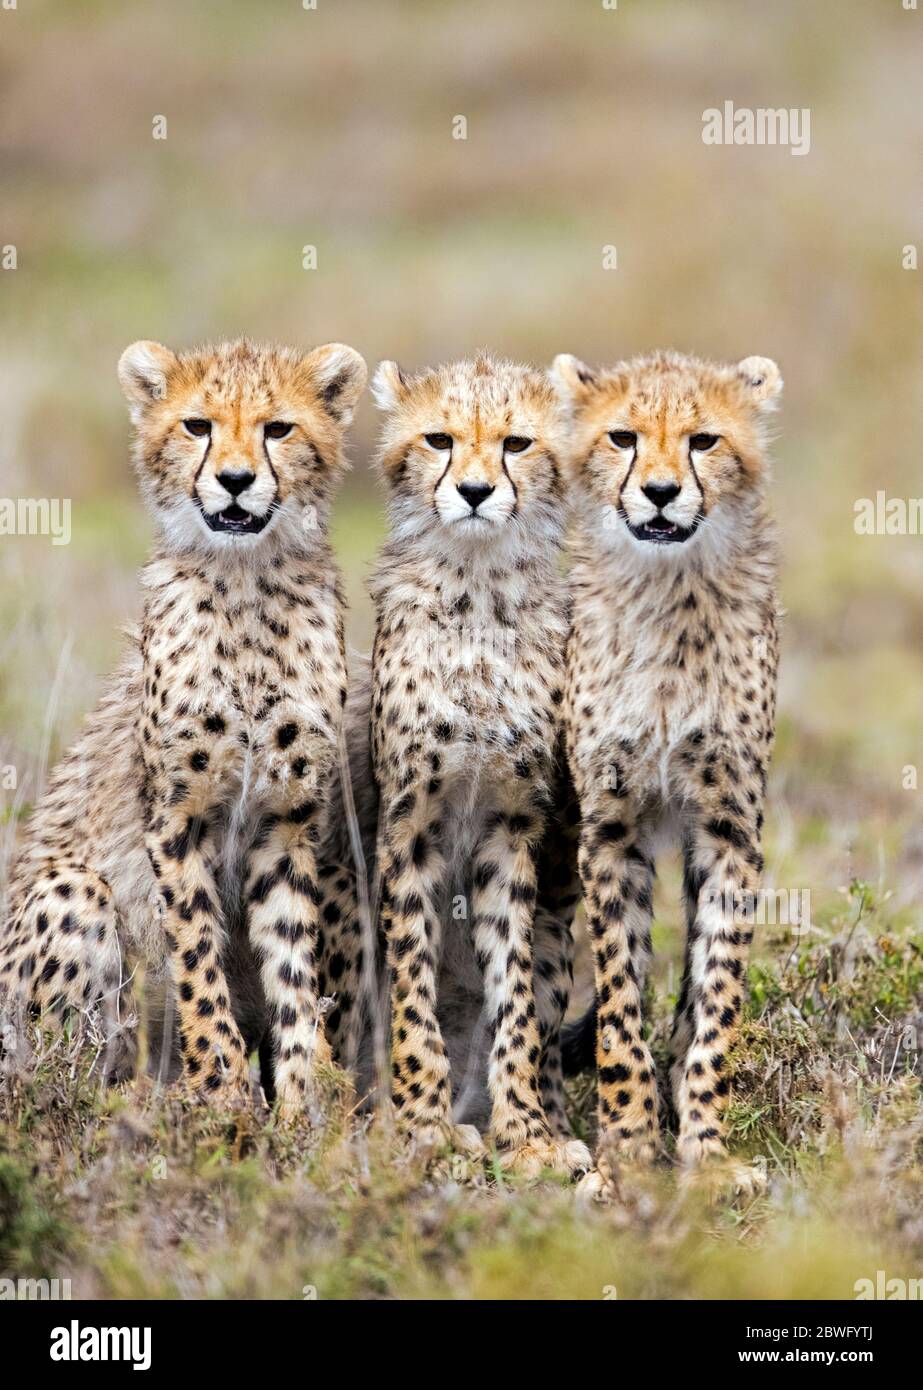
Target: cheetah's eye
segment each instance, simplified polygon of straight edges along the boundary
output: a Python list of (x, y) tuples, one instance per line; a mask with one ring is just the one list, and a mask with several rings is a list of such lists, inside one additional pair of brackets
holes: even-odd
[(691, 449), (697, 452), (705, 452), (711, 449), (718, 441), (719, 437), (714, 435), (701, 433), (692, 435), (689, 440), (689, 445)]
[(503, 440), (503, 446), (504, 452), (519, 453), (523, 452), (530, 447), (534, 441), (527, 437), (510, 435)]
[(280, 421), (272, 421), (264, 425), (264, 437), (276, 440), (284, 438), (290, 433), (294, 427), (293, 424)]
[(201, 418), (192, 418), (183, 420), (184, 427), (190, 435), (197, 437), (210, 435), (212, 426), (209, 420)]
[(427, 444), (436, 451), (443, 451), (450, 450), (453, 442), (452, 438), (449, 434), (437, 432), (426, 434), (424, 437)]
[(630, 431), (611, 431), (609, 437), (616, 446), (621, 449), (634, 449), (637, 443), (637, 433)]

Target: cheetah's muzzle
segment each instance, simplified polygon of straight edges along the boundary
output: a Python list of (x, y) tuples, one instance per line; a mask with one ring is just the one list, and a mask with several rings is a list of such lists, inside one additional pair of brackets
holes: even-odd
[(265, 528), (274, 510), (272, 506), (263, 516), (257, 516), (247, 511), (235, 502), (221, 511), (213, 514), (207, 514), (199, 503), (199, 508), (208, 527), (213, 531), (234, 534), (257, 534)]
[(664, 516), (656, 516), (651, 521), (638, 525), (633, 524), (625, 519), (631, 534), (637, 539), (657, 544), (681, 543), (687, 541), (697, 529), (698, 521), (688, 528), (669, 522)]

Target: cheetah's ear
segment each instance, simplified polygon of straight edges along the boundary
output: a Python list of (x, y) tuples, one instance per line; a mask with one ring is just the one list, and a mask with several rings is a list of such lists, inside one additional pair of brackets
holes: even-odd
[(737, 363), (736, 372), (748, 388), (751, 398), (760, 410), (766, 411), (775, 409), (783, 387), (783, 381), (779, 367), (772, 359), (758, 356), (750, 356)]
[(175, 354), (160, 343), (149, 340), (140, 340), (131, 345), (122, 353), (118, 366), (118, 377), (134, 420), (155, 401), (162, 400), (166, 394), (168, 377), (178, 362)]
[(397, 362), (385, 359), (379, 365), (373, 378), (372, 387), (373, 396), (376, 404), (382, 411), (389, 412), (397, 409), (407, 389), (407, 382)]
[(591, 368), (571, 354), (559, 354), (555, 358), (549, 372), (550, 379), (559, 399), (563, 404), (578, 407), (586, 401), (599, 384), (599, 377)]
[(349, 346), (335, 342), (316, 348), (304, 358), (302, 365), (307, 369), (312, 389), (320, 399), (324, 409), (338, 424), (345, 427), (350, 423), (356, 405), (366, 385), (368, 373), (366, 363), (360, 354)]

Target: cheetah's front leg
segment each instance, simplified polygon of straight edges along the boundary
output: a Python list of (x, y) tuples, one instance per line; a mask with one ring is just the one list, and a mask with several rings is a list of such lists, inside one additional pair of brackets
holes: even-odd
[(479, 962), (485, 973), (485, 1005), (494, 1030), (488, 1080), (492, 1103), (492, 1132), (504, 1166), (531, 1178), (546, 1168), (573, 1174), (590, 1168), (590, 1156), (582, 1142), (553, 1137), (540, 1096), (539, 1083), (542, 1048), (535, 1001), (533, 926), (537, 884), (533, 842), (542, 829), (538, 818), (529, 811), (498, 812), (478, 849), (473, 866), (473, 933)]
[(762, 865), (756, 812), (736, 801), (739, 814), (729, 816), (726, 807), (720, 816), (710, 813), (715, 808), (701, 807), (687, 828), (686, 873), (689, 918), (686, 975), (674, 1030), (675, 1059), (671, 1075), (675, 1106), (679, 1119), (678, 1156), (688, 1169), (711, 1158), (724, 1159), (723, 1117), (730, 1091), (729, 1053), (739, 1029), (755, 900)]
[(658, 1099), (652, 1058), (642, 1033), (642, 998), (649, 955), (654, 867), (647, 851), (643, 819), (629, 797), (616, 798), (606, 787), (583, 796), (579, 863), (596, 982), (599, 1145), (631, 1158), (650, 1161), (657, 1151)]
[(244, 1045), (232, 1013), (228, 987), (220, 957), (223, 935), (219, 898), (212, 867), (217, 853), (214, 835), (207, 814), (190, 814), (190, 809), (171, 805), (155, 816), (147, 836), (148, 850), (165, 906), (164, 923), (176, 996), (184, 1075), (189, 1088), (209, 1094), (221, 1091), (229, 1100), (246, 1100), (249, 1090), (249, 1070)]
[(433, 903), (445, 871), (443, 854), (430, 829), (437, 810), (424, 782), (383, 796), (384, 815), (379, 840), (379, 860), (381, 867), (381, 913), (391, 977), (392, 1096), (400, 1127), (415, 1144), (425, 1148), (450, 1147), (479, 1154), (483, 1148), (473, 1127), (452, 1124), (449, 1062), (436, 1013), (436, 962), (439, 945), (439, 927)]
[(303, 1111), (313, 1083), (317, 1063), (326, 1064), (331, 1060), (321, 1009), (318, 986), (319, 888), (317, 854), (325, 795), (333, 760), (335, 746), (317, 728), (305, 727), (297, 717), (280, 714), (266, 739), (272, 745), (269, 806), (249, 861), (245, 889), (249, 937), (257, 957), (270, 1020), (276, 1099), (281, 1116), (290, 1120)]

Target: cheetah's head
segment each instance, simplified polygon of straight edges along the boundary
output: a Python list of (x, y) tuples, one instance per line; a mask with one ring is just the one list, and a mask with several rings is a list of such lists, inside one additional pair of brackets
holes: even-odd
[(708, 531), (734, 527), (748, 501), (760, 490), (765, 472), (766, 418), (776, 405), (783, 384), (778, 367), (769, 358), (749, 357), (734, 365), (713, 364), (670, 352), (596, 371), (568, 355), (556, 357), (552, 373), (562, 399), (572, 412), (572, 458), (587, 515), (598, 519), (595, 531), (613, 546), (628, 544), (649, 552), (652, 546), (681, 546)]
[(438, 544), (467, 547), (497, 544), (500, 538), (557, 536), (560, 527), (561, 485), (558, 462), (563, 448), (560, 407), (546, 374), (480, 353), (475, 359), (444, 366), (409, 377), (391, 360), (381, 363), (372, 384), (376, 402), (386, 414), (378, 462), (389, 488), (392, 518), (397, 533), (406, 538), (424, 535), (438, 537)]
[(303, 355), (291, 349), (259, 346), (240, 340), (180, 355), (156, 342), (140, 341), (127, 348), (119, 361), (119, 374), (135, 430), (135, 462), (144, 498), (162, 527), (167, 542), (181, 549), (258, 548), (269, 534), (293, 547), (309, 547), (319, 528), (325, 526), (332, 492), (344, 469), (343, 436), (367, 377), (365, 362), (352, 348), (334, 342)]

